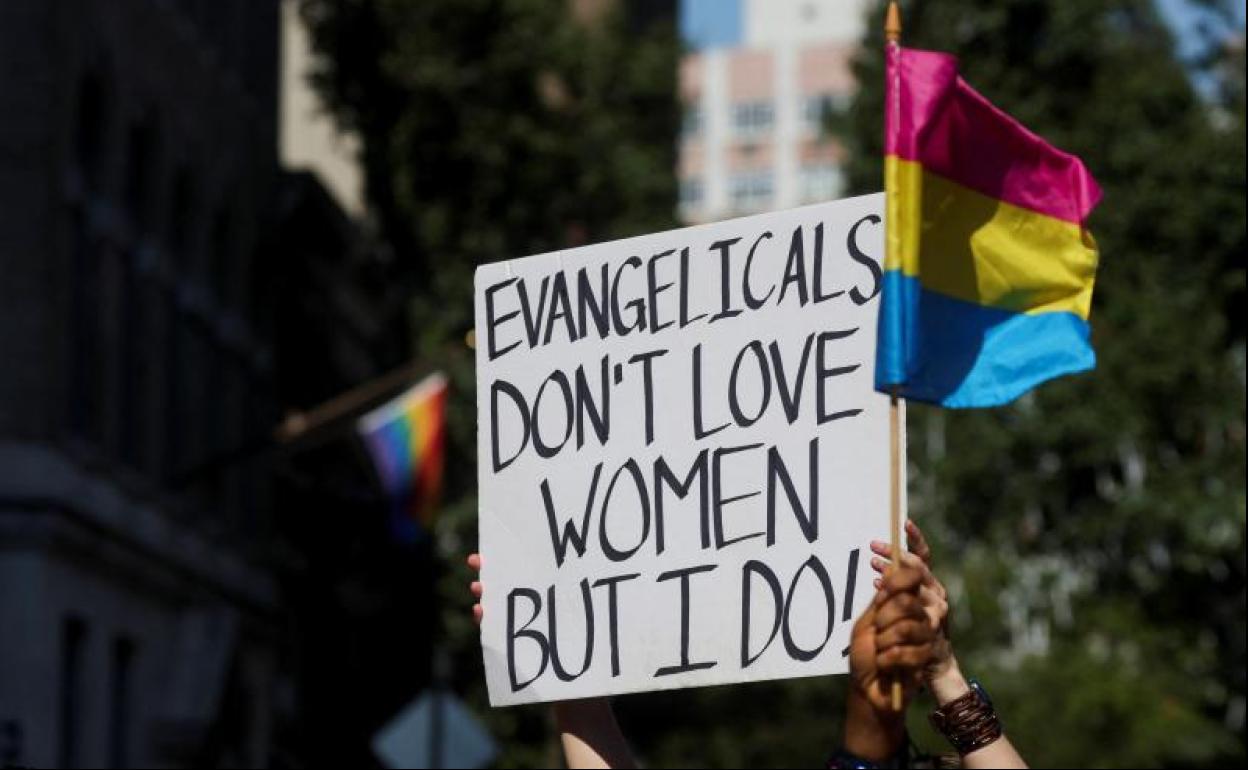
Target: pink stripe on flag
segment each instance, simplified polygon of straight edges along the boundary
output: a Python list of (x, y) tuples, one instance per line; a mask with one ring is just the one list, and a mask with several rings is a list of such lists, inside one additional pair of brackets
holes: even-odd
[(888, 89), (900, 86), (900, 95), (889, 94), (891, 113), (886, 128), (886, 153), (919, 163), (926, 169), (987, 196), (1080, 225), (1101, 197), (1101, 190), (1079, 158), (1057, 149), (986, 100), (958, 76), (956, 58), (946, 54), (899, 47), (889, 55)]

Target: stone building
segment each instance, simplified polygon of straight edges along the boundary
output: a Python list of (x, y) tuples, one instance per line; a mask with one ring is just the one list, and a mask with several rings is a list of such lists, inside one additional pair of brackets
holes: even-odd
[[(384, 304), (367, 292), (373, 258), (354, 224), (311, 174), (285, 174), (278, 164), (280, 2), (273, 0), (11, 0), (0, 4), (0, 338), (0, 763), (35, 766), (268, 765), (304, 751), (297, 735), (282, 737), (282, 724), (298, 722), (304, 688), (291, 657), (289, 584), (310, 568), (288, 545), (276, 503), (300, 477), (300, 461), (263, 451), (285, 408), (301, 408), (390, 366), (403, 349)], [(368, 482), (360, 467), (341, 462), (342, 448), (328, 460), (357, 487)], [(324, 594), (311, 594), (304, 605), (315, 616)]]

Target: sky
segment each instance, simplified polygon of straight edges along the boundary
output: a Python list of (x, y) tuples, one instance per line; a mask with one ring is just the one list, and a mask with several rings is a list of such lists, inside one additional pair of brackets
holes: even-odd
[[(680, 24), (683, 37), (693, 49), (733, 46), (740, 41), (742, 34), (743, 0), (680, 0)], [(1203, 24), (1211, 23), (1215, 29), (1224, 28), (1224, 23), (1194, 0), (1156, 0), (1162, 15), (1177, 33), (1182, 54), (1189, 56), (1199, 51), (1202, 43), (1201, 30)], [(1232, 23), (1242, 32), (1244, 25), (1244, 3), (1230, 3), (1238, 17)]]
[[(1179, 41), (1181, 54), (1185, 56), (1194, 55), (1202, 49), (1202, 26), (1209, 25), (1212, 30), (1223, 33), (1226, 29), (1226, 22), (1210, 11), (1192, 0), (1155, 0), (1163, 17), (1175, 31)], [(1242, 33), (1245, 21), (1245, 11), (1243, 2), (1229, 3), (1235, 14), (1235, 19), (1231, 20), (1231, 25), (1238, 28)]]
[(700, 50), (708, 48), (730, 47), (738, 43), (742, 36), (743, 0), (680, 0), (680, 25), (683, 38), (692, 48)]

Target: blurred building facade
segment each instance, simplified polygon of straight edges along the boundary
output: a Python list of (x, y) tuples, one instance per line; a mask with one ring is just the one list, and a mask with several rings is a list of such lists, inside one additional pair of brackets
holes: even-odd
[(41, 767), (267, 763), (275, 677), (277, 585), (261, 554), (269, 531), (266, 480), (252, 467), (196, 476), (196, 466), (246, 441), (271, 410), (272, 343), (258, 322), (260, 299), (254, 292), (253, 260), (278, 175), (275, 136), (277, 10), (274, 3), (123, 0), (66, 3), (14, 0), (0, 8), (0, 104), (6, 116), (0, 135), (0, 238), (2, 335), (0, 350), (0, 662), (0, 730), (6, 737), (3, 761)]
[[(291, 542), (291, 520), (314, 513), (310, 499), (338, 517), (351, 504), (368, 515), (378, 504), (365, 467), (343, 442), (302, 453), (272, 450), (273, 429), (287, 410), (303, 410), (393, 365), (404, 353), (400, 301), (385, 274), (388, 255), (365, 236), (361, 201), (338, 194), (338, 178), (283, 170), (280, 160), (299, 156), (278, 135), (315, 133), (290, 124), (314, 113), (306, 99), (280, 121), (281, 45), (298, 19), (276, 0), (9, 0), (0, 9), (0, 273), (0, 674), (0, 766), (256, 766), (299, 761), (310, 741), (284, 725), (300, 723), (309, 698), (307, 673), (354, 640), (310, 650), (291, 638), (319, 617), (334, 621), (338, 585), (319, 576), (303, 541)], [(325, 467), (335, 476), (337, 497), (318, 486)], [(351, 542), (340, 527), (319, 541)], [(341, 691), (322, 686), (321, 703), (335, 701)], [(342, 738), (366, 746), (366, 735)]]
[(849, 64), (863, 29), (866, 1), (857, 0), (687, 0), (682, 23), (686, 38), (694, 49), (681, 62), (680, 87), (684, 113), (680, 143), (680, 213), (687, 222), (702, 222), (836, 198), (843, 192), (843, 147), (825, 132), (826, 115), (847, 105), (855, 87)]

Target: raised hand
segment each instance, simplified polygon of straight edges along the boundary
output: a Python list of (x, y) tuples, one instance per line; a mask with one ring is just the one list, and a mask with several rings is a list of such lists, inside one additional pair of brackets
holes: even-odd
[[(616, 721), (609, 701), (605, 698), (590, 698), (581, 700), (557, 701), (551, 704), (565, 756), (566, 765), (573, 770), (592, 768), (636, 768), (636, 762)], [(483, 594), (483, 585), (478, 579), (470, 582), (470, 591), (474, 599), (472, 610), (474, 621), (480, 626), (483, 616), (483, 608), (480, 602)], [(476, 573), (480, 573), (482, 558), (478, 552), (467, 556), (467, 564)]]
[(877, 596), (855, 625), (852, 635), (850, 657), (851, 681), (856, 691), (878, 712), (892, 712), (890, 685), (896, 680), (903, 684), (904, 697), (907, 702), (922, 681), (923, 672), (930, 662), (933, 644), (937, 633), (919, 596), (925, 577), (920, 564), (903, 562), (898, 568), (890, 571), (881, 579)]
[[(931, 570), (931, 550), (920, 528), (912, 521), (908, 521), (905, 527), (909, 552), (903, 552), (899, 561), (902, 565), (918, 570), (922, 576), (918, 596), (932, 628), (937, 633), (933, 643), (933, 655), (923, 674), (929, 683), (946, 673), (954, 664), (948, 625), (949, 605), (947, 591)], [(889, 543), (873, 541), (870, 549), (877, 555), (871, 559), (871, 567), (882, 576), (874, 580), (877, 591), (883, 584), (883, 576), (892, 562), (892, 549)]]

